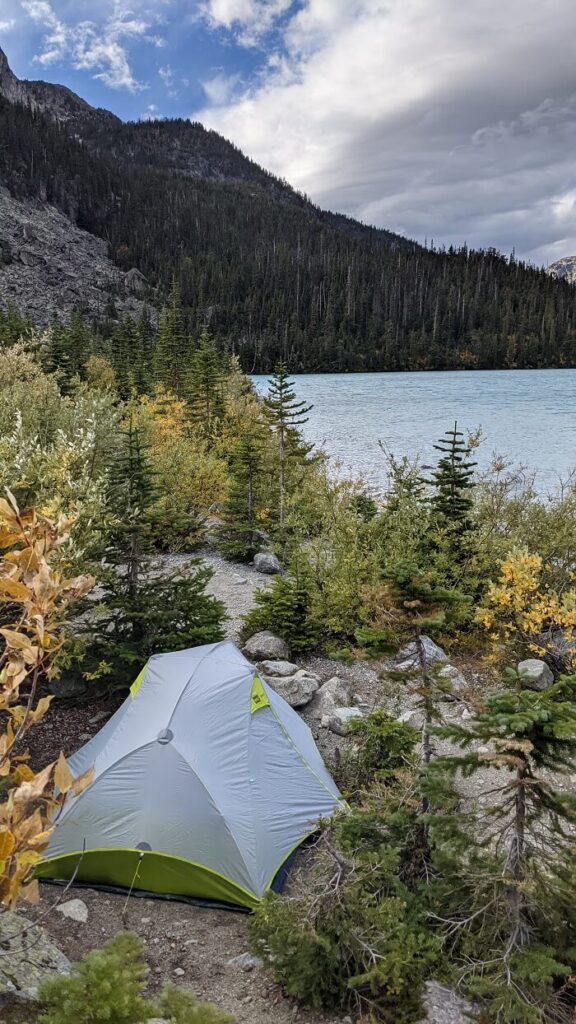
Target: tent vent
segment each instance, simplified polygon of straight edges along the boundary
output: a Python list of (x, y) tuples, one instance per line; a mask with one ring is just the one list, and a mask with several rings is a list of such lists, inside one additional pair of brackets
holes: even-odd
[(167, 744), (171, 742), (173, 738), (174, 734), (170, 729), (166, 728), (166, 729), (161, 730), (157, 737), (157, 741), (161, 744)]
[(145, 851), (151, 851), (152, 849), (151, 845), (146, 842), (142, 842), (138, 844), (134, 847), (138, 850)]

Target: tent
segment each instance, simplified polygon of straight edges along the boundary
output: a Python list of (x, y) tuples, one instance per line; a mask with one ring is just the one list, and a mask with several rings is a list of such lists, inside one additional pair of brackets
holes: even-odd
[(331, 815), (343, 801), (324, 764), (308, 727), (294, 710), (259, 677), (254, 668), (231, 642), (225, 642), (151, 657), (132, 687), (130, 695), (104, 727), (67, 762), (76, 777), (94, 764), (94, 779), (83, 793), (66, 801), (38, 872), (39, 877), (119, 887), (184, 898), (216, 901), (252, 909), (276, 882), (292, 854), (323, 818)]

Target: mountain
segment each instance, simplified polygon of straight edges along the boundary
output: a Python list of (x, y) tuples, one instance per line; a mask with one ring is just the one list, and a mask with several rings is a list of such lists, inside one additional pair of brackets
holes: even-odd
[(557, 279), (566, 281), (571, 284), (576, 284), (576, 256), (562, 258), (556, 261), (547, 268), (547, 272)]
[[(27, 253), (18, 227), (6, 238), (6, 216), (0, 218), (0, 305), (13, 302), (45, 323), (55, 310), (66, 316), (74, 305), (108, 323), (129, 311), (134, 303), (161, 304), (175, 282), (180, 292), (191, 334), (207, 323), (220, 345), (238, 353), (245, 368), (266, 372), (281, 358), (294, 370), (379, 370), (576, 365), (576, 288), (493, 250), (430, 250), (392, 233), (320, 209), (283, 181), (268, 173), (216, 133), (183, 119), (125, 123), (106, 111), (94, 109), (65, 87), (17, 80), (0, 51), (0, 179), (5, 203), (20, 203), (18, 216), (50, 229), (58, 213), (57, 247), (73, 256), (63, 281), (53, 251)], [(77, 246), (79, 232), (99, 243), (98, 257), (110, 260), (110, 272), (91, 273), (90, 246)], [(37, 276), (40, 297), (32, 304), (36, 264), (42, 271)], [(75, 271), (73, 254), (82, 252)]]

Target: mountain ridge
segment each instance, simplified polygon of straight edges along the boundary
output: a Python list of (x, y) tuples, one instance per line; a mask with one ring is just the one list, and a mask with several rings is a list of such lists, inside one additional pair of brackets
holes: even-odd
[[(184, 121), (126, 122), (92, 107), (63, 87), (18, 81), (4, 59), (0, 87), (0, 182), (14, 201), (29, 204), (30, 216), (41, 218), (50, 206), (63, 213), (72, 226), (105, 243), (112, 264), (121, 275), (119, 288), (102, 274), (103, 294), (78, 305), (99, 320), (104, 307), (108, 323), (125, 315), (125, 290), (154, 305), (161, 304), (175, 282), (181, 295), (187, 331), (192, 338), (207, 325), (220, 346), (238, 354), (245, 369), (267, 372), (281, 359), (294, 371), (445, 369), (576, 365), (576, 287), (493, 250), (427, 249), (412, 241), (314, 206), (307, 198), (245, 157), (233, 144), (196, 123)], [(23, 255), (3, 236), (0, 222), (0, 305), (18, 301), (18, 264)], [(32, 309), (69, 315), (71, 306), (48, 268), (38, 286), (47, 289)], [(63, 236), (59, 244), (73, 252), (90, 250)], [(90, 282), (90, 265), (78, 267), (78, 279)], [(2, 245), (12, 261), (10, 271), (2, 270)], [(27, 277), (27, 296), (34, 282)]]
[(547, 272), (558, 279), (566, 281), (571, 284), (576, 284), (576, 256), (566, 256), (555, 261), (547, 267)]

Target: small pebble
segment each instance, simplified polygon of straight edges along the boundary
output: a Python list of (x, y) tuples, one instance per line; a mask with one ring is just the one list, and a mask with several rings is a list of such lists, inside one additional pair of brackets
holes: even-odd
[(175, 976), (181, 977), (185, 975), (185, 973), (184, 969), (178, 967), (174, 969), (174, 972), (173, 972)]

